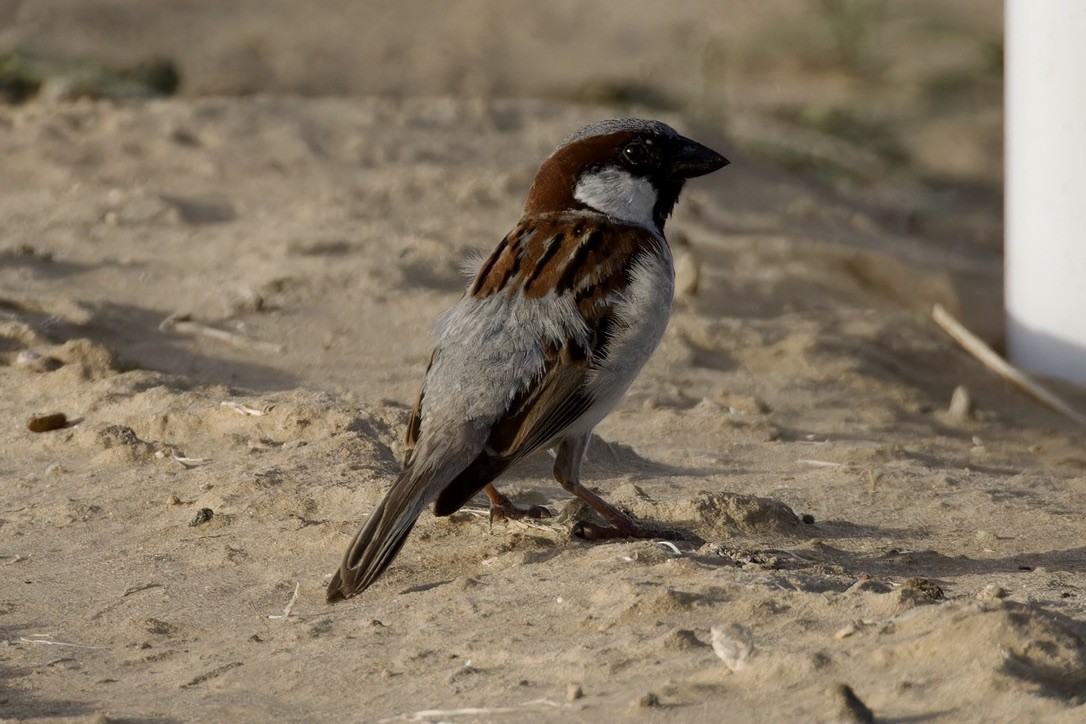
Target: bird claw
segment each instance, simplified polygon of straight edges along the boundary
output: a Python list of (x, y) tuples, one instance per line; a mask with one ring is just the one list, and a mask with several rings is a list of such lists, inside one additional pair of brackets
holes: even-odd
[(506, 504), (491, 505), (490, 510), (490, 519), (491, 523), (496, 520), (516, 520), (526, 518), (534, 519), (538, 520), (552, 517), (552, 513), (546, 507), (538, 506), (518, 507), (510, 502)]

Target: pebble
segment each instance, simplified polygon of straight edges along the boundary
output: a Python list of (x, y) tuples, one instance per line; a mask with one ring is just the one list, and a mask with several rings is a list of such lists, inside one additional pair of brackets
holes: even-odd
[(659, 697), (653, 692), (648, 692), (639, 698), (638, 706), (642, 708), (651, 708), (658, 707), (660, 703)]
[(31, 417), (27, 422), (27, 429), (33, 432), (38, 433), (51, 431), (63, 428), (68, 421), (64, 413), (52, 413)]
[(963, 386), (959, 385), (954, 390), (951, 397), (948, 409), (949, 416), (958, 421), (966, 421), (972, 419), (974, 410), (974, 404), (971, 396), (967, 389)]
[(913, 577), (903, 581), (902, 588), (903, 591), (914, 592), (921, 597), (933, 600), (942, 600), (945, 596), (943, 589), (929, 579), (918, 577)]
[(198, 510), (198, 511), (193, 519), (189, 524), (190, 527), (196, 527), (212, 520), (214, 513), (212, 509), (204, 507)]
[(38, 372), (50, 372), (64, 365), (62, 362), (50, 356), (46, 356), (30, 350), (23, 350), (18, 353), (15, 359), (16, 364)]
[(566, 697), (567, 701), (575, 701), (583, 698), (584, 694), (582, 687), (578, 684), (574, 683), (567, 684)]
[(722, 626), (713, 626), (711, 630), (711, 645), (717, 656), (734, 672), (746, 667), (749, 658), (753, 650), (753, 637), (749, 629), (739, 623), (732, 623)]
[(977, 594), (977, 598), (984, 599), (995, 600), (1004, 599), (1008, 595), (1006, 589), (996, 584), (988, 584)]

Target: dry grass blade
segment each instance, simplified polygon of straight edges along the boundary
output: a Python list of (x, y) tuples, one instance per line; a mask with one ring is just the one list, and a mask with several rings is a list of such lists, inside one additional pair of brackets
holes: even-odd
[(237, 347), (252, 349), (261, 352), (273, 354), (280, 354), (283, 350), (282, 345), (253, 339), (245, 336), (192, 321), (187, 314), (170, 314), (159, 326), (160, 331), (170, 331), (181, 334), (205, 337)]
[(228, 400), (220, 403), (221, 406), (230, 408), (243, 415), (250, 416), (262, 416), (266, 414), (268, 410), (266, 409), (263, 410), (250, 407), (238, 402)]
[(1075, 410), (1063, 400), (1005, 360), (949, 313), (942, 305), (936, 304), (933, 309), (932, 316), (934, 321), (969, 352), (990, 369), (1014, 384), (1043, 404), (1086, 427), (1086, 416)]
[(816, 467), (828, 468), (845, 467), (843, 463), (813, 459), (801, 459), (796, 461), (796, 462)]
[(296, 582), (295, 588), (291, 598), (284, 609), (283, 614), (279, 615), (269, 615), (268, 619), (286, 619), (290, 617), (298, 598), (300, 587), (300, 582)]
[(104, 647), (85, 645), (40, 638), (29, 639), (24, 637), (20, 637), (19, 642), (29, 644), (39, 644), (75, 648), (93, 650), (104, 650)]
[(459, 717), (467, 717), (476, 718), (480, 717), (515, 714), (539, 713), (556, 709), (567, 708), (567, 706), (547, 699), (538, 699), (518, 705), (498, 707), (469, 707), (450, 709), (433, 709), (423, 710), (379, 721), (386, 722), (398, 720), (420, 721), (439, 720), (446, 720)]

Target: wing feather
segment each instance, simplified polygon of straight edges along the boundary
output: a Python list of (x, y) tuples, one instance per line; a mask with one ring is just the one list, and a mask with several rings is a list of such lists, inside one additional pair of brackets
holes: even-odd
[(507, 413), (493, 425), (485, 448), (475, 460), (440, 492), (434, 504), (434, 515), (448, 515), (457, 510), (485, 486), (518, 461), (537, 451), (592, 407), (593, 400), (587, 389), (588, 358), (579, 353), (571, 354), (567, 346), (549, 353), (543, 376), (538, 382), (522, 391), (514, 400)]

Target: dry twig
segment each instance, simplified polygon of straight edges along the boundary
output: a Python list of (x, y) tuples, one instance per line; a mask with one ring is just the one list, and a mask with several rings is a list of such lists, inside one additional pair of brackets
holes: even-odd
[(1017, 386), (1043, 404), (1086, 427), (1086, 416), (1072, 408), (1063, 400), (1002, 358), (984, 342), (971, 332), (947, 311), (942, 305), (936, 304), (933, 309), (932, 314), (934, 321), (966, 350), (990, 369)]
[(84, 645), (41, 638), (35, 638), (29, 639), (21, 636), (19, 640), (21, 643), (34, 644), (39, 644), (83, 649), (94, 650), (103, 650), (103, 647)]
[(262, 416), (266, 414), (268, 409), (261, 410), (250, 407), (238, 402), (227, 400), (220, 403), (221, 406), (230, 408), (241, 414), (248, 416)]
[(283, 351), (283, 345), (253, 339), (245, 336), (192, 321), (188, 314), (175, 313), (168, 316), (159, 326), (160, 330), (205, 337), (237, 347), (252, 349), (263, 353), (278, 354)]
[(809, 465), (813, 467), (833, 468), (846, 466), (842, 463), (813, 459), (801, 459), (796, 461), (796, 462)]
[(397, 720), (424, 721), (449, 719), (459, 717), (479, 717), (549, 711), (568, 707), (547, 699), (538, 699), (519, 705), (500, 707), (468, 707), (452, 709), (433, 709), (423, 710), (380, 721), (389, 722)]
[(284, 609), (283, 614), (279, 615), (269, 615), (268, 619), (285, 619), (290, 617), (294, 606), (298, 598), (300, 587), (300, 582), (296, 582), (295, 588), (291, 598)]

